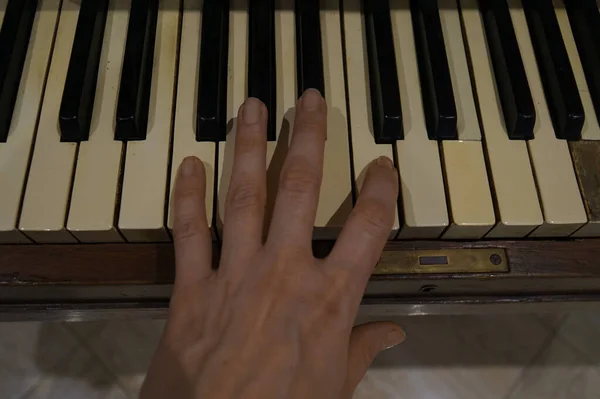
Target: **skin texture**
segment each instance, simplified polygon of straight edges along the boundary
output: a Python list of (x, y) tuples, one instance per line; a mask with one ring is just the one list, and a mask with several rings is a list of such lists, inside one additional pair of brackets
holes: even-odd
[(325, 259), (315, 259), (310, 248), (322, 174), (327, 112), (325, 101), (316, 90), (307, 90), (298, 102), (292, 140), (282, 172), (272, 221), (268, 233), (263, 235), (266, 195), (266, 139), (267, 109), (258, 99), (250, 98), (240, 107), (232, 176), (226, 204), (221, 261), (218, 270), (211, 269), (211, 237), (205, 212), (205, 172), (202, 162), (196, 158), (186, 158), (179, 169), (174, 196), (174, 235), (176, 258), (176, 276), (168, 323), (142, 389), (141, 398), (261, 398), (350, 398), (375, 356), (382, 350), (400, 343), (406, 337), (401, 328), (390, 322), (371, 323), (354, 327), (354, 322), (367, 281), (379, 257), (392, 226), (398, 192), (398, 174), (389, 158), (379, 158), (370, 165), (355, 208), (330, 255)]

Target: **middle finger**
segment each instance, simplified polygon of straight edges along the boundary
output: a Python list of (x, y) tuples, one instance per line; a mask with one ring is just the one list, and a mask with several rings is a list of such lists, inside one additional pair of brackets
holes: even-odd
[(291, 245), (296, 247), (301, 246), (311, 246), (312, 232), (318, 204), (319, 194), (323, 171), (323, 162), (326, 133), (327, 108), (324, 99), (317, 90), (309, 89), (302, 96), (297, 105), (292, 138), (288, 154), (282, 169), (276, 201), (268, 240), (268, 244), (274, 243), (279, 246)]

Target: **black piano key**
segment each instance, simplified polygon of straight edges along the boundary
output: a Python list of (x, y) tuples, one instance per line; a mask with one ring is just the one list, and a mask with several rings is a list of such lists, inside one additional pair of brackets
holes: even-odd
[(98, 73), (99, 61), (101, 56), (103, 39), (108, 7), (108, 0), (82, 0), (64, 90), (59, 115), (59, 120), (61, 132), (61, 142), (75, 142), (86, 141), (89, 137)]
[(6, 142), (9, 134), (13, 112), (19, 89), (23, 69), (26, 58), (37, 7), (37, 0), (10, 0), (5, 10), (5, 15), (0, 34), (0, 142)]
[(379, 0), (377, 1), (367, 1), (363, 2), (365, 23), (368, 61), (371, 107), (375, 140), (379, 144), (389, 144), (404, 138), (399, 86), (389, 4), (389, 0)]
[(201, 38), (200, 65), (199, 70), (196, 141), (225, 141), (227, 116), (227, 89), (228, 67), (229, 29), (229, 0), (204, 0)]
[(598, 121), (600, 122), (600, 14), (596, 0), (565, 0), (565, 5), (568, 15), (572, 32), (574, 37), (590, 94)]
[(134, 140), (142, 140), (146, 139), (151, 89), (155, 42), (158, 13), (158, 0), (132, 0), (126, 45), (122, 70), (118, 103), (115, 133), (115, 140), (129, 141)]
[(423, 104), (428, 136), (431, 140), (458, 140), (457, 123), (457, 113), (448, 61), (439, 13), (437, 0), (411, 0), (411, 11), (420, 78), (422, 90)]
[(249, 48), (248, 79), (248, 95), (259, 99), (266, 105), (268, 112), (267, 141), (276, 141), (276, 83), (275, 28), (275, 7), (274, 0), (250, 0), (249, 7)]
[(321, 39), (320, 12), (320, 4), (319, 0), (295, 0), (295, 9), (296, 41), (297, 77), (297, 88), (299, 97), (306, 90), (310, 88), (317, 89), (324, 97), (325, 95), (322, 46)]
[(521, 140), (534, 139), (533, 131), (536, 117), (535, 110), (528, 82), (508, 6), (506, 0), (480, 0), (479, 5), (484, 23), (488, 46), (490, 50), (493, 68), (508, 135), (510, 139)]
[(584, 122), (584, 110), (568, 55), (553, 7), (552, 0), (523, 1), (523, 5), (535, 53), (538, 67), (553, 124), (556, 137), (560, 139), (575, 140), (581, 139), (581, 133)]

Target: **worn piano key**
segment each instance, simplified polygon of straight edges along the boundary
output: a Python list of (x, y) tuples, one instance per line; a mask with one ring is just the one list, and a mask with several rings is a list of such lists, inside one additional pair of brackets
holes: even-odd
[(600, 236), (600, 204), (599, 200), (600, 183), (600, 169), (597, 164), (600, 157), (600, 126), (585, 76), (583, 66), (565, 6), (563, 0), (554, 0), (554, 6), (555, 12), (572, 68), (585, 114), (585, 118), (582, 131), (582, 141), (569, 143), (570, 153), (577, 178), (587, 217), (587, 223), (574, 233), (572, 237), (595, 237)]
[(563, 39), (577, 85), (584, 112), (584, 122), (582, 130), (582, 139), (587, 140), (600, 140), (600, 124), (596, 114), (588, 86), (586, 80), (582, 64), (575, 41), (563, 0), (554, 0), (554, 8)]
[(323, 58), (321, 38), (320, 11), (320, 0), (304, 0), (295, 2), (296, 49), (297, 71), (297, 76), (298, 86), (297, 91), (299, 96), (306, 90), (310, 88), (316, 89), (324, 96), (326, 96), (324, 84), (323, 67)]
[(570, 151), (586, 213), (587, 217), (587, 223), (574, 233), (572, 237), (596, 237), (600, 236), (600, 141), (582, 140), (575, 142), (569, 142)]
[[(369, 76), (366, 36), (366, 22), (361, 15), (360, 8), (360, 0), (345, 0), (343, 16), (345, 55), (347, 74), (350, 78), (347, 82), (351, 144), (352, 149), (353, 169), (356, 191), (360, 193), (366, 170), (372, 160), (380, 156), (385, 156), (393, 160), (393, 146), (389, 144), (376, 144), (373, 138), (376, 134), (369, 114), (370, 106), (368, 98)], [(396, 210), (393, 226), (390, 233), (390, 238), (395, 237), (400, 227), (398, 212)], [(393, 72), (397, 74), (395, 66)]]
[(556, 139), (543, 90), (541, 79), (538, 70), (533, 47), (521, 1), (517, 0), (510, 0), (510, 11), (524, 66), (530, 86), (536, 113), (535, 138), (527, 143), (544, 217), (544, 223), (533, 231), (529, 236), (536, 237), (567, 236), (571, 234), (586, 222), (586, 216), (573, 167), (567, 141)]
[(536, 57), (538, 67), (555, 132), (557, 139), (580, 140), (584, 121), (584, 112), (571, 66), (551, 0), (524, 1), (523, 5), (528, 26)]
[(108, 6), (108, 0), (82, 0), (77, 27), (70, 56), (70, 60), (60, 108), (59, 120), (61, 132), (61, 141), (66, 142), (80, 142), (88, 139), (93, 109), (98, 71), (98, 65), (102, 50), (102, 46)]
[[(25, 186), (32, 145), (33, 141), (48, 68), (50, 55), (60, 8), (60, 0), (41, 0), (32, 28), (29, 47), (23, 67), (22, 81), (18, 92), (7, 142), (0, 144), (0, 189), (0, 243), (24, 243), (29, 241), (18, 229), (18, 222), (21, 200)], [(0, 0), (0, 24), (2, 17), (2, 12), (7, 0)]]
[(465, 43), (469, 52), (475, 92), (479, 105), (482, 133), (485, 137), (484, 144), (497, 214), (497, 223), (486, 236), (491, 238), (514, 237), (523, 237), (530, 233), (534, 228), (543, 223), (543, 219), (526, 143), (519, 140), (510, 140), (506, 132), (501, 106), (497, 100), (498, 96), (494, 80), (494, 72), (490, 62), (491, 55), (486, 44), (482, 15), (477, 8), (477, 0), (461, 0), (461, 11), (465, 35)]
[(450, 141), (446, 140), (441, 143), (441, 151), (450, 221), (450, 225), (443, 235), (444, 239), (478, 239), (485, 235), (495, 224), (495, 215), (481, 139), (481, 133), (474, 99), (458, 7), (456, 0), (439, 0), (440, 18), (444, 35), (457, 112), (457, 127), (458, 141)]
[[(154, 53), (151, 99), (149, 106), (149, 125), (146, 140), (128, 142), (126, 150), (118, 225), (119, 230), (129, 242), (149, 241), (154, 242), (171, 241), (166, 228), (165, 213), (169, 174), (170, 144), (173, 125), (172, 121), (175, 80), (177, 73), (177, 55), (179, 50), (180, 0), (161, 0), (159, 7), (155, 47), (161, 50)], [(195, 80), (193, 75), (187, 85), (192, 85)], [(197, 41), (200, 35), (195, 35)], [(192, 61), (194, 69), (196, 64)]]
[(197, 111), (197, 118), (196, 137), (198, 141), (225, 141), (226, 125), (228, 59), (229, 1), (213, 0), (204, 0), (199, 73)]
[(204, 44), (200, 39), (203, 21), (203, 0), (185, 0), (183, 6), (179, 67), (177, 82), (175, 116), (174, 123), (169, 200), (168, 227), (172, 230), (174, 201), (173, 195), (178, 168), (186, 156), (195, 156), (200, 159), (204, 166), (206, 182), (205, 209), (209, 226), (213, 232), (213, 204), (215, 190), (216, 142), (212, 141), (196, 141), (196, 133), (202, 135), (202, 131), (196, 131), (197, 109), (194, 105), (198, 97), (198, 85), (201, 48)]
[(38, 0), (9, 0), (5, 10), (5, 16), (0, 23), (0, 59), (4, 60), (0, 64), (0, 143), (6, 142), (10, 128), (14, 108), (18, 92), (25, 60), (29, 46), (32, 29), (37, 7)]
[(457, 114), (444, 38), (439, 13), (437, 0), (413, 0), (409, 3), (413, 20), (414, 36), (416, 43), (416, 48), (424, 110), (428, 135), (431, 140), (454, 140), (458, 138), (457, 131)]
[(528, 81), (524, 69), (509, 10), (507, 0), (481, 0), (479, 6), (483, 18), (488, 46), (490, 50), (493, 68), (507, 132), (511, 139), (527, 140), (532, 139), (536, 116)]
[[(440, 155), (437, 141), (429, 140), (425, 132), (426, 123), (418, 77), (419, 73), (409, 0), (392, 0), (390, 4), (393, 30), (393, 42), (397, 68), (397, 74), (400, 78), (402, 113), (406, 122), (404, 138), (396, 143), (396, 154), (401, 184), (401, 203), (404, 222), (398, 235), (398, 239), (433, 238), (439, 237), (449, 223)], [(361, 151), (360, 147), (354, 147), (354, 151)]]
[(40, 113), (38, 127), (25, 190), (19, 222), (19, 229), (37, 242), (76, 242), (75, 238), (65, 229), (65, 224), (77, 151), (77, 143), (62, 142), (58, 123), (62, 93), (66, 81), (68, 65), (65, 61), (70, 57), (77, 25), (81, 2), (69, 0), (62, 2), (62, 6), (56, 5), (61, 11), (49, 70)]
[(271, 141), (276, 141), (276, 123), (277, 119), (276, 104), (275, 39), (275, 5), (274, 0), (250, 0), (248, 7), (249, 20), (248, 73), (248, 96), (258, 98), (266, 105), (268, 112), (267, 139)]
[(132, 0), (127, 35), (126, 47), (123, 61), (120, 84), (115, 131), (115, 140), (129, 141), (146, 139), (151, 88), (158, 9), (158, 0)]
[(600, 120), (600, 14), (596, 0), (565, 0), (564, 4), (568, 13), (572, 32), (578, 49), (579, 56), (581, 60), (587, 83), (596, 113), (596, 117)]
[[(367, 1), (363, 3), (365, 24), (366, 50), (368, 57), (368, 68), (372, 119), (375, 141), (379, 144), (389, 144), (404, 138), (401, 103), (400, 96), (393, 37), (390, 15), (389, 0), (381, 0), (379, 1)], [(350, 80), (354, 77), (349, 74)]]
[(131, 0), (111, 0), (107, 15), (107, 25), (99, 64), (98, 83), (93, 110), (89, 139), (80, 143), (73, 182), (66, 227), (80, 242), (88, 243), (101, 242), (119, 242), (124, 240), (117, 230), (115, 216), (118, 203), (118, 191), (120, 182), (123, 147), (122, 142), (114, 140), (113, 128), (119, 95), (119, 82), (121, 74), (121, 62), (124, 56), (127, 39), (127, 22), (130, 16)]

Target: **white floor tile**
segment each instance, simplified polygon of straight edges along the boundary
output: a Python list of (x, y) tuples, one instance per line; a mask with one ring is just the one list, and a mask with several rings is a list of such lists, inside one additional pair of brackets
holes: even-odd
[(80, 348), (71, 356), (64, 360), (51, 372), (47, 373), (38, 385), (26, 395), (24, 399), (78, 399), (82, 398), (89, 399), (127, 399), (128, 395), (119, 387), (117, 379), (97, 358), (84, 348)]
[(495, 399), (504, 397), (526, 366), (553, 333), (535, 318), (528, 315), (507, 316), (413, 317), (394, 320), (405, 328), (408, 340), (397, 347), (384, 352), (378, 357), (357, 391), (355, 398), (450, 399)]
[(135, 321), (117, 321), (105, 323), (97, 333), (92, 333), (84, 326), (76, 326), (79, 332), (88, 333), (84, 337), (84, 341), (90, 350), (100, 358), (107, 368), (117, 375), (122, 385), (130, 395), (137, 395), (141, 386), (163, 331), (165, 320), (137, 320)]
[(596, 312), (581, 312), (579, 313), (574, 313), (568, 316), (558, 331), (558, 335), (567, 341), (585, 356), (594, 361), (600, 362), (600, 315)]
[(106, 321), (96, 321), (92, 322), (70, 322), (64, 323), (64, 326), (73, 333), (81, 340), (84, 341), (92, 338), (98, 335), (106, 326), (110, 322)]
[(576, 352), (560, 338), (556, 338), (552, 343), (531, 366), (526, 369), (514, 388), (508, 399), (598, 399), (600, 391), (600, 374), (597, 366)]
[(76, 340), (61, 324), (52, 323), (24, 322), (22, 323), (0, 323), (0, 381), (1, 397), (6, 399), (19, 398), (28, 390), (41, 379), (44, 374), (49, 372), (56, 366), (59, 361), (75, 351), (77, 344)]

